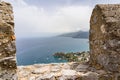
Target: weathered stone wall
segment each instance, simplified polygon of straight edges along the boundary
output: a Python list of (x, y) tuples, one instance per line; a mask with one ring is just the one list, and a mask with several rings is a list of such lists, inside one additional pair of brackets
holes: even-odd
[(0, 80), (17, 80), (16, 73), (16, 60), (15, 56), (16, 50), (15, 42), (14, 29), (14, 22), (13, 11), (12, 6), (8, 3), (4, 2), (0, 2)]
[[(117, 5), (110, 4), (108, 5), (96, 5), (96, 6), (93, 11), (90, 22), (90, 64), (92, 65), (88, 65), (88, 63), (81, 64), (79, 63), (67, 63), (59, 64), (61, 63), (55, 64), (48, 64), (44, 65), (44, 64), (28, 66), (24, 66), (18, 67), (18, 74), (19, 80), (64, 80), (62, 79), (69, 80), (67, 79), (72, 80), (120, 80), (120, 5), (116, 4)], [(9, 3), (4, 2), (0, 2), (0, 80), (18, 80), (17, 78), (16, 71), (17, 67), (16, 66), (16, 60), (15, 56), (16, 50), (15, 42), (14, 29), (14, 21), (12, 7)]]
[(90, 38), (89, 36), (90, 44), (90, 62), (95, 68), (100, 69), (104, 69), (108, 71), (115, 72), (120, 72), (120, 4), (109, 4), (105, 5), (101, 4), (102, 5), (96, 5), (96, 6), (93, 11), (92, 14), (90, 22)]

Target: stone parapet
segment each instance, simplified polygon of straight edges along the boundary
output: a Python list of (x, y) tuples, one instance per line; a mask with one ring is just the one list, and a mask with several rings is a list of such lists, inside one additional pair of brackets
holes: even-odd
[(98, 70), (93, 67), (92, 68), (89, 64), (88, 66), (88, 63), (81, 63), (81, 64), (78, 62), (79, 63), (75, 62), (72, 62), (68, 63), (60, 63), (44, 64), (37, 64), (26, 66), (18, 66), (18, 80), (120, 80), (120, 73), (114, 73), (108, 72), (102, 69), (100, 69)]
[[(92, 14), (90, 22), (90, 38), (89, 36), (90, 44), (90, 61), (85, 63), (76, 62), (64, 63), (43, 64), (37, 64), (26, 66), (18, 66), (18, 70), (16, 64), (16, 49), (14, 31), (14, 23), (13, 10), (11, 4), (4, 2), (0, 2), (0, 80), (120, 80), (120, 4), (110, 4), (102, 5), (104, 4), (96, 5), (96, 6), (93, 11)], [(18, 77), (17, 79), (17, 75), (18, 73)]]
[(96, 5), (96, 6), (93, 11), (92, 14), (90, 22), (90, 34), (89, 38), (90, 42), (90, 62), (92, 65), (93, 66), (97, 68), (98, 69), (104, 69), (108, 71), (115, 72), (120, 72), (120, 4), (102, 4), (100, 5)]
[(11, 4), (4, 2), (0, 2), (0, 80), (17, 80), (16, 71), (17, 68), (16, 63), (16, 56), (15, 58), (16, 54), (16, 47), (15, 43), (14, 28), (14, 23), (13, 10)]

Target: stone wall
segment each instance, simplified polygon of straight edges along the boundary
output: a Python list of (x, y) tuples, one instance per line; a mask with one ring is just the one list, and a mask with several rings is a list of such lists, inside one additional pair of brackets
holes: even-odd
[(97, 69), (105, 69), (107, 71), (116, 72), (120, 72), (120, 4), (108, 4), (104, 5), (103, 4), (99, 5), (96, 5), (96, 6), (93, 11), (92, 14), (90, 22), (90, 38), (89, 36), (90, 44), (90, 62), (94, 68), (95, 67)]
[(4, 2), (0, 2), (0, 80), (18, 80), (17, 77), (16, 73), (18, 72), (18, 74), (19, 80), (120, 80), (120, 5), (116, 4), (102, 5), (96, 5), (96, 6), (93, 11), (90, 22), (90, 39), (89, 37), (90, 43), (90, 65), (88, 65), (88, 63), (81, 64), (79, 63), (67, 63), (59, 64), (61, 63), (55, 64), (45, 64), (47, 65), (42, 64), (27, 66), (19, 66), (17, 72), (16, 71), (17, 67), (16, 66), (16, 60), (15, 56), (16, 50), (15, 42), (14, 29), (14, 21), (12, 7), (9, 3)]
[(15, 55), (16, 51), (15, 41), (14, 30), (14, 23), (13, 10), (11, 4), (4, 2), (0, 2), (0, 80), (17, 80), (16, 73), (16, 60), (15, 56), (16, 54)]

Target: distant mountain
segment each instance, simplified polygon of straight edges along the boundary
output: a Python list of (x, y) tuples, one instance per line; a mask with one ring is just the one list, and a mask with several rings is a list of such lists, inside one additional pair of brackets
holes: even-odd
[(66, 37), (79, 38), (89, 38), (89, 32), (87, 31), (80, 31), (76, 32), (66, 33), (59, 35), (59, 37)]

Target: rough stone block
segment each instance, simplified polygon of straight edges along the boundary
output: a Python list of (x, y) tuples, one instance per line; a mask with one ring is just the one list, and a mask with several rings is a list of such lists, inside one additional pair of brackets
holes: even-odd
[(16, 63), (16, 56), (15, 58), (16, 53), (15, 38), (13, 40), (14, 32), (14, 25), (13, 14), (13, 10), (11, 4), (4, 2), (0, 2), (0, 80), (17, 80), (16, 71), (17, 68)]
[(90, 42), (90, 61), (91, 65), (98, 69), (104, 69), (108, 71), (116, 72), (120, 72), (120, 5), (118, 4), (105, 4), (107, 5), (102, 4), (100, 5), (96, 5), (96, 6), (93, 11), (92, 14), (90, 22), (90, 34), (89, 38)]

